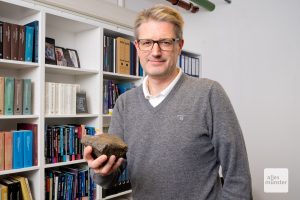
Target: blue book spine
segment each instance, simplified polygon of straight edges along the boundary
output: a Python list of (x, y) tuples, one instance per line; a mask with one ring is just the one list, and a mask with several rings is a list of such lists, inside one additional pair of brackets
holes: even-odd
[(31, 130), (25, 130), (23, 131), (24, 137), (24, 142), (23, 146), (24, 148), (23, 152), (24, 156), (24, 167), (29, 167), (33, 166), (33, 159), (32, 157), (33, 153), (32, 149), (33, 145), (33, 134)]
[(25, 26), (25, 61), (29, 61), (32, 62), (33, 54), (33, 46), (34, 28), (29, 26)]
[(39, 21), (34, 21), (26, 25), (27, 26), (32, 27), (34, 29), (33, 40), (33, 56), (32, 61), (34, 62), (38, 62), (38, 58), (39, 58), (38, 54), (39, 38)]
[(32, 114), (32, 92), (31, 79), (23, 79), (23, 113), (24, 115), (28, 115)]
[(17, 169), (25, 167), (24, 166), (24, 162), (23, 151), (24, 147), (23, 146), (24, 142), (24, 138), (23, 131), (13, 131), (13, 169)]

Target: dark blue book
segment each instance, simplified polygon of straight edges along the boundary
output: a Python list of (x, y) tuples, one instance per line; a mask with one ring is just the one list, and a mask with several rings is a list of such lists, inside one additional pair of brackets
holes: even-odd
[(23, 131), (13, 131), (13, 165), (13, 169), (17, 169), (25, 167), (24, 166), (24, 156), (23, 152), (24, 148), (24, 136)]
[(31, 130), (23, 130), (24, 138), (24, 142), (23, 146), (24, 148), (23, 152), (24, 156), (24, 167), (29, 167), (33, 166), (33, 157), (32, 159), (33, 151), (33, 134)]
[(25, 26), (25, 61), (27, 61), (32, 62), (33, 58), (33, 49), (34, 33), (34, 28), (29, 26)]
[(38, 58), (39, 58), (38, 54), (39, 38), (39, 21), (34, 21), (28, 24), (26, 24), (26, 26), (30, 26), (30, 27), (34, 28), (33, 39), (33, 53), (32, 62), (38, 62)]
[(118, 86), (119, 93), (122, 94), (127, 91), (133, 88), (134, 88), (134, 84), (130, 82), (122, 82), (124, 83), (119, 83), (117, 84)]
[(141, 76), (141, 78), (144, 74), (143, 69), (139, 61), (139, 76)]

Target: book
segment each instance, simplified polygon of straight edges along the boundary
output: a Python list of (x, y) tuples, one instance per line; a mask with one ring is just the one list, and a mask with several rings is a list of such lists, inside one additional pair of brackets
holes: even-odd
[(17, 199), (14, 193), (15, 187), (14, 183), (15, 185), (15, 183), (6, 178), (0, 178), (0, 184), (5, 186), (7, 189), (7, 200), (13, 200)]
[(11, 60), (18, 60), (18, 56), (19, 40), (19, 26), (16, 24), (11, 24)]
[(13, 169), (17, 169), (25, 167), (24, 166), (24, 153), (23, 155), (24, 147), (24, 136), (23, 131), (13, 131), (13, 145), (12, 143), (13, 149), (13, 157), (12, 161), (13, 161), (12, 165)]
[(0, 59), (3, 59), (3, 23), (4, 22), (0, 21)]
[(4, 141), (5, 143), (4, 138), (5, 140), (4, 135), (4, 131), (0, 131), (0, 171), (4, 170), (4, 155), (5, 157), (4, 146), (5, 144)]
[(4, 96), (5, 92), (4, 94), (5, 82), (5, 78), (0, 76), (0, 115), (3, 115), (4, 113)]
[(21, 79), (15, 79), (14, 88), (14, 114), (17, 115), (21, 115), (22, 113), (23, 95), (22, 97), (23, 93), (23, 80)]
[(23, 132), (23, 158), (24, 156), (23, 163), (23, 167), (29, 167), (33, 166), (33, 132), (30, 130), (22, 130)]
[(37, 147), (38, 141), (38, 126), (37, 124), (25, 123), (17, 123), (17, 130), (30, 130), (32, 133), (32, 138), (33, 136), (32, 143), (32, 157), (33, 165), (36, 166), (38, 165), (38, 151)]
[(32, 27), (34, 29), (33, 36), (33, 51), (32, 62), (38, 62), (39, 57), (38, 55), (39, 39), (39, 21), (36, 20), (30, 23), (26, 24), (26, 26)]
[(0, 194), (1, 200), (7, 200), (8, 198), (8, 187), (2, 184), (0, 184)]
[(57, 64), (56, 60), (55, 49), (55, 39), (46, 37), (45, 40), (45, 63), (47, 64), (51, 64), (55, 65)]
[(29, 197), (31, 197), (28, 199), (33, 200), (33, 196), (31, 191), (30, 186), (28, 179), (28, 178), (25, 177), (25, 181), (27, 189), (29, 193)]
[(4, 134), (4, 150), (5, 154), (4, 159), (4, 166), (5, 170), (13, 169), (12, 168), (12, 131), (5, 131)]
[(23, 107), (22, 105), (23, 109), (23, 115), (28, 115), (32, 114), (32, 90), (31, 79), (23, 79)]
[(121, 37), (117, 37), (116, 40), (116, 61), (116, 71), (117, 73), (130, 75), (130, 40)]
[(33, 37), (34, 32), (34, 28), (33, 28), (29, 26), (25, 26), (25, 61), (32, 62), (33, 56), (33, 43), (34, 37), (33, 39), (34, 35)]
[(7, 177), (5, 178), (13, 183), (13, 192), (12, 197), (13, 195), (13, 200), (21, 200), (22, 198), (21, 189), (21, 185), (19, 181), (9, 176), (10, 177)]
[(13, 115), (14, 99), (14, 78), (12, 77), (5, 77), (5, 101), (4, 105), (5, 109), (5, 115)]
[(3, 59), (7, 59), (10, 60), (11, 58), (11, 24), (6, 22), (3, 22)]
[(18, 55), (18, 60), (20, 61), (24, 61), (25, 59), (25, 26), (21, 25), (19, 25), (19, 40)]

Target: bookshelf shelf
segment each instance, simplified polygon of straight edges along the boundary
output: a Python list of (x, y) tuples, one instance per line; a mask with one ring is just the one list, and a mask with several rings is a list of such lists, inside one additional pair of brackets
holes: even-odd
[(74, 115), (45, 115), (45, 118), (95, 118), (99, 116), (98, 114), (78, 114)]
[(26, 172), (37, 170), (38, 170), (41, 168), (37, 166), (33, 166), (31, 167), (16, 169), (8, 170), (0, 171), (0, 175), (4, 175), (17, 173)]
[(76, 68), (71, 67), (61, 66), (46, 64), (46, 72), (49, 73), (59, 73), (69, 75), (81, 75), (98, 74), (99, 72), (99, 70), (88, 69)]
[(0, 115), (0, 119), (34, 119), (39, 118), (39, 115)]
[(115, 198), (121, 196), (128, 194), (129, 194), (133, 191), (131, 190), (126, 190), (128, 191), (124, 191), (113, 195), (108, 196), (104, 198), (103, 199), (103, 200), (107, 200)]
[(120, 74), (111, 72), (107, 72), (103, 71), (103, 77), (106, 79), (122, 80), (140, 80), (144, 77), (130, 75)]
[(75, 164), (85, 163), (87, 162), (83, 159), (79, 160), (77, 160), (65, 162), (62, 162), (50, 164), (45, 164), (45, 168), (51, 168), (63, 166)]
[(8, 60), (4, 59), (0, 59), (0, 68), (7, 69), (18, 69), (35, 68), (39, 66), (39, 64), (38, 63), (28, 62), (20, 61)]

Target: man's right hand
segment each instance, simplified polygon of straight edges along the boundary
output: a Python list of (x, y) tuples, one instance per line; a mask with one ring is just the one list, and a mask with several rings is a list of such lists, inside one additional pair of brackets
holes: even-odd
[(112, 155), (109, 159), (108, 158), (106, 155), (102, 155), (96, 159), (95, 160), (92, 156), (92, 147), (90, 146), (88, 146), (84, 148), (84, 158), (88, 164), (89, 167), (93, 169), (96, 174), (100, 174), (101, 176), (105, 176), (109, 175), (113, 172), (117, 170), (124, 160), (124, 158), (120, 158), (117, 160), (116, 161), (116, 156)]

